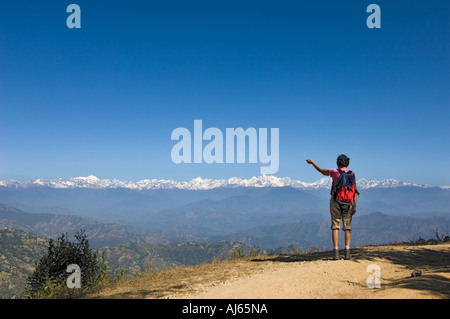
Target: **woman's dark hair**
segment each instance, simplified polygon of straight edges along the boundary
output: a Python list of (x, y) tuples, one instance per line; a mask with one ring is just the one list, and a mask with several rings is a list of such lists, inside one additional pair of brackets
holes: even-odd
[(350, 158), (343, 154), (342, 154), (338, 156), (337, 161), (337, 166), (340, 167), (346, 167), (348, 166), (350, 162)]

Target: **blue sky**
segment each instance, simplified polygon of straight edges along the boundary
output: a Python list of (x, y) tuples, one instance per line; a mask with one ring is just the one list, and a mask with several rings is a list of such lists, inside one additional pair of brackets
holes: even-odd
[[(100, 178), (138, 180), (147, 178), (189, 180), (198, 176), (209, 178), (250, 177), (259, 175), (261, 164), (174, 164), (170, 155), (174, 142), (170, 138), (173, 129), (184, 126), (193, 132), (194, 119), (202, 119), (204, 129), (215, 126), (225, 132), (225, 128), (279, 128), (280, 167), (275, 175), (313, 182), (321, 177), (305, 160), (312, 157), (321, 167), (334, 168), (336, 157), (343, 152), (351, 158), (351, 168), (361, 177), (372, 179), (396, 178), (400, 180), (433, 185), (450, 185), (449, 110), (450, 39), (449, 2), (440, 0), (426, 1), (199, 1), (102, 1), (17, 1), (0, 2), (0, 178), (24, 180), (95, 175)], [(81, 7), (81, 29), (68, 29), (66, 8), (73, 2)], [(381, 7), (381, 29), (368, 29), (366, 8), (373, 2)]]

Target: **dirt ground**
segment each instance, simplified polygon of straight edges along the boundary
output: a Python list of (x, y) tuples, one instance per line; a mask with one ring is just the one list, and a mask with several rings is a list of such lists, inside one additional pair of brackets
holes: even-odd
[[(416, 246), (412, 245), (371, 246), (352, 249), (352, 260), (331, 260), (331, 252), (318, 252), (310, 254), (267, 256), (260, 256), (191, 267), (182, 267), (154, 274), (148, 274), (132, 280), (127, 280), (92, 297), (97, 298), (159, 298), (196, 299), (315, 299), (319, 298), (334, 299), (340, 298), (351, 299), (427, 299), (434, 298), (447, 300), (450, 296), (450, 244)], [(414, 277), (410, 274), (415, 270), (420, 270), (422, 275)]]

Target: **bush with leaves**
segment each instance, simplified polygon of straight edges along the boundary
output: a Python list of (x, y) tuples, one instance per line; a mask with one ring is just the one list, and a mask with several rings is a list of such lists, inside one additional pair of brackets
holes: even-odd
[[(28, 298), (71, 298), (79, 296), (91, 289), (96, 287), (100, 283), (104, 283), (108, 277), (108, 270), (106, 264), (99, 266), (96, 254), (90, 249), (88, 240), (84, 231), (80, 231), (75, 234), (76, 243), (70, 242), (67, 237), (67, 234), (63, 234), (55, 241), (50, 238), (47, 253), (39, 261), (35, 266), (35, 271), (28, 278), (25, 288)], [(81, 272), (81, 289), (67, 287), (67, 278), (72, 274), (67, 272), (67, 267), (72, 264), (79, 265)]]

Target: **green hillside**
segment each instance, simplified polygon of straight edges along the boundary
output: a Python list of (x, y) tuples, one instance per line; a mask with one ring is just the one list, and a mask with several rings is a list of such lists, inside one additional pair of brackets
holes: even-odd
[(34, 271), (34, 262), (39, 260), (45, 254), (48, 240), (20, 230), (3, 228), (0, 231), (0, 298), (2, 299), (22, 296), (24, 291), (23, 288), (27, 277)]

